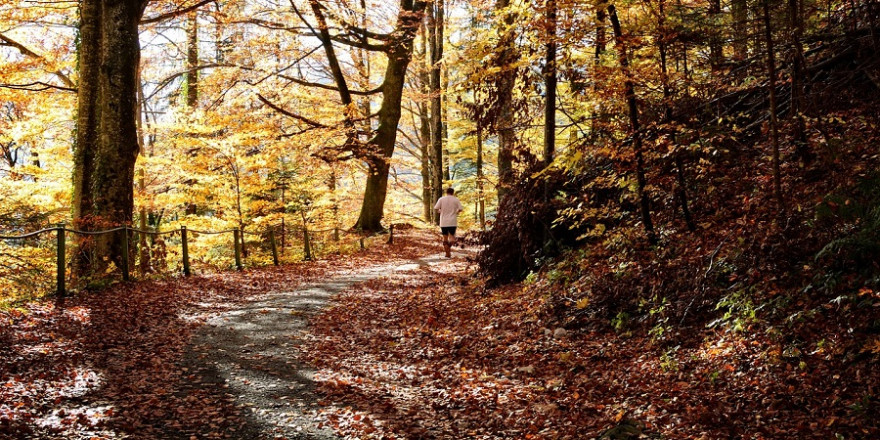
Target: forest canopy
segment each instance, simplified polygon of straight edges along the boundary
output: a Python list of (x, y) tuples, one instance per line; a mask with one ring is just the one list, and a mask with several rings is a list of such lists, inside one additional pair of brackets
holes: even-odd
[[(723, 210), (728, 200), (741, 199), (764, 206), (778, 229), (809, 220), (803, 210), (848, 181), (811, 186), (818, 174), (830, 172), (857, 141), (840, 131), (844, 124), (872, 125), (863, 111), (877, 92), (875, 8), (871, 3), (805, 0), (584, 2), (580, 1), (410, 1), (143, 1), (119, 6), (97, 1), (21, 1), (0, 5), (0, 92), (2, 99), (0, 182), (0, 230), (9, 234), (35, 231), (62, 223), (84, 232), (127, 226), (157, 231), (185, 227), (262, 234), (281, 227), (280, 236), (297, 232), (290, 228), (377, 233), (396, 223), (429, 225), (436, 221), (432, 206), (445, 187), (454, 186), (468, 210), (462, 219), (466, 228), (482, 230), (497, 223), (488, 252), (486, 270), (500, 280), (520, 279), (559, 251), (619, 234), (654, 246), (674, 234), (723, 229), (720, 223), (743, 213)], [(86, 277), (122, 266), (124, 240), (118, 235), (75, 236), (72, 273)], [(18, 275), (40, 265), (22, 263), (41, 246), (8, 242), (4, 252), (20, 262), (6, 266)], [(150, 266), (151, 245), (140, 242), (127, 250), (140, 266)]]

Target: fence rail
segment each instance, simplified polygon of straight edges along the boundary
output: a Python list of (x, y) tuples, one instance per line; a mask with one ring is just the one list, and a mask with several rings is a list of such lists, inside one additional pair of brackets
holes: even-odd
[[(245, 242), (245, 236), (258, 237), (262, 244), (268, 244), (272, 259), (272, 264), (278, 266), (280, 261), (275, 230), (281, 229), (281, 225), (272, 226), (261, 232), (250, 232), (235, 228), (217, 231), (209, 231), (192, 229), (182, 226), (178, 229), (163, 231), (146, 230), (125, 226), (96, 231), (86, 231), (69, 228), (62, 224), (48, 228), (21, 235), (0, 235), (2, 241), (33, 239), (46, 234), (55, 234), (57, 255), (55, 267), (56, 275), (55, 295), (62, 297), (67, 295), (66, 276), (67, 259), (66, 254), (67, 233), (82, 236), (98, 236), (122, 232), (121, 244), (124, 257), (119, 263), (123, 281), (129, 281), (131, 277), (130, 270), (132, 254), (130, 247), (130, 234), (141, 234), (142, 241), (148, 236), (155, 237), (180, 234), (180, 262), (183, 275), (188, 277), (192, 274), (190, 262), (189, 249), (190, 234), (211, 235), (233, 234), (233, 250), (235, 269), (243, 270), (243, 258)], [(283, 228), (296, 234), (302, 233), (303, 245), (303, 256), (305, 260), (313, 260), (315, 252), (311, 237), (312, 234), (334, 232), (334, 237), (338, 240), (340, 229), (336, 228), (320, 230), (310, 230), (306, 228), (292, 228), (288, 226)], [(364, 236), (359, 237), (360, 248), (364, 249)]]

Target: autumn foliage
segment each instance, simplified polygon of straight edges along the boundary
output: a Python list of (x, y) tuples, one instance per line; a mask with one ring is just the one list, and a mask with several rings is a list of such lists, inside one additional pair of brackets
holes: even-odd
[[(0, 2), (0, 237), (0, 344), (0, 438), (250, 438), (303, 436), (286, 417), (291, 396), (306, 396), (298, 416), (317, 431), (355, 438), (880, 438), (877, 365), (880, 358), (880, 65), (877, 3), (869, 1), (774, 0), (598, 2), (510, 0), (171, 1)], [(432, 203), (450, 185), (463, 202), (458, 225), (468, 247), (440, 259)], [(248, 405), (251, 391), (237, 393), (238, 368), (221, 371), (216, 361), (233, 351), (267, 383), (281, 384), (260, 397), (275, 406), (260, 413)], [(223, 329), (232, 316), (294, 332), (257, 348)], [(58, 279), (69, 283), (68, 298), (48, 298)], [(250, 310), (268, 298), (281, 302), (272, 310)], [(205, 331), (227, 345), (208, 345)]]

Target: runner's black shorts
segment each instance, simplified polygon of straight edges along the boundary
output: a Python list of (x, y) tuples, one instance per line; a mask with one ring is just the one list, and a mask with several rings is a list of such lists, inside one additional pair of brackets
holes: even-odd
[(441, 234), (445, 236), (446, 235), (455, 235), (457, 227), (456, 226), (453, 226), (449, 227), (441, 227)]

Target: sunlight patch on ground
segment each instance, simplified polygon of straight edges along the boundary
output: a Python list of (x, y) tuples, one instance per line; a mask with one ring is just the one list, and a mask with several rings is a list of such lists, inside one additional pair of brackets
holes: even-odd
[(408, 264), (404, 264), (396, 267), (395, 269), (399, 271), (406, 271), (415, 270), (419, 268), (421, 266), (417, 263), (412, 263)]
[(70, 317), (74, 321), (83, 324), (89, 324), (91, 320), (91, 310), (88, 308), (80, 306), (73, 306), (75, 307), (70, 307), (64, 310), (64, 314)]
[(103, 381), (101, 375), (93, 370), (82, 368), (75, 368), (72, 373), (72, 382), (61, 386), (57, 392), (59, 396), (68, 398), (75, 397), (80, 397), (91, 391), (100, 387)]
[[(35, 419), (34, 424), (51, 432), (61, 432), (79, 425), (79, 427), (98, 428), (105, 425), (114, 414), (115, 410), (113, 406), (109, 405), (94, 407), (84, 406), (73, 408), (63, 408), (53, 410), (51, 414)], [(103, 438), (112, 438), (116, 436), (111, 432), (91, 432), (87, 431), (82, 434), (90, 434), (96, 437)]]

